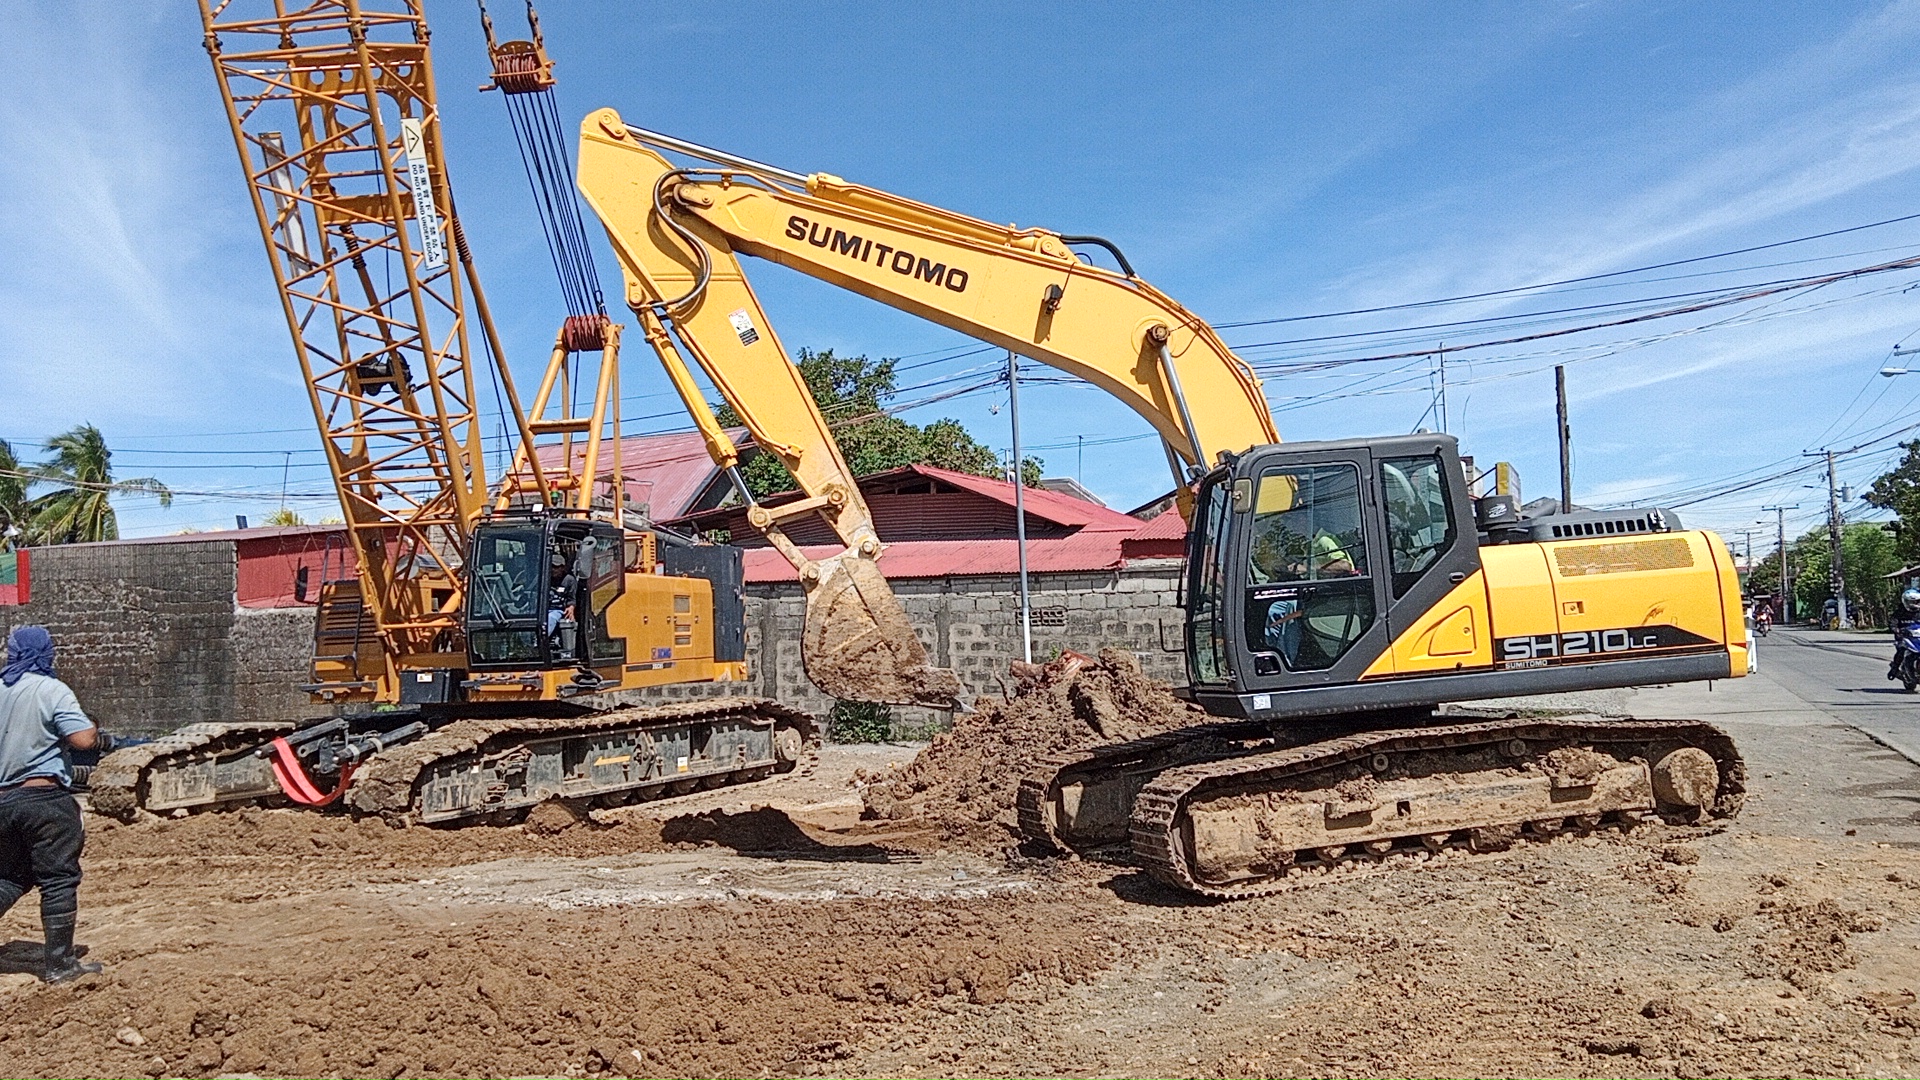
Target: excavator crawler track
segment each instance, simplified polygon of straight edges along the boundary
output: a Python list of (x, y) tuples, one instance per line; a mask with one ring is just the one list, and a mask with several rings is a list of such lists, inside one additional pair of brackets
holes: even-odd
[(1453, 846), (1492, 851), (1561, 832), (1633, 824), (1653, 814), (1678, 825), (1734, 816), (1745, 797), (1745, 766), (1728, 735), (1711, 725), (1695, 721), (1562, 718), (1553, 720), (1515, 719), (1372, 732), (1176, 766), (1145, 781), (1133, 803), (1129, 836), (1132, 859), (1160, 882), (1206, 897), (1229, 899), (1275, 892), (1350, 862), (1378, 862), (1397, 853), (1431, 852)]
[(1081, 852), (1127, 842), (1131, 809), (1139, 790), (1157, 774), (1169, 769), (1276, 745), (1265, 723), (1231, 722), (1193, 727), (1046, 757), (1023, 779), (1016, 794), (1017, 821), (1023, 839), (1060, 853)]
[(425, 736), (375, 754), (357, 772), (343, 799), (352, 810), (407, 824), (443, 824), (483, 819), (507, 820), (550, 798), (600, 806), (684, 794), (706, 787), (757, 780), (793, 769), (806, 749), (818, 745), (818, 725), (806, 714), (763, 698), (718, 698), (656, 707), (633, 707), (573, 718), (468, 719), (456, 721)]

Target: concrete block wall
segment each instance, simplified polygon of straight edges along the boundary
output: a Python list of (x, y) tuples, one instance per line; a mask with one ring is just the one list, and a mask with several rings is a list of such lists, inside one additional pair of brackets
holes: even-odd
[(56, 642), (56, 674), (72, 686), (86, 711), (108, 729), (135, 732), (165, 730), (187, 723), (228, 719), (232, 717), (233, 669), (230, 635), (234, 624), (235, 551), (232, 542), (207, 541), (150, 545), (128, 544), (76, 545), (34, 549), (32, 600), (26, 605), (0, 607), (0, 630), (35, 623), (48, 627)]
[[(323, 716), (296, 687), (307, 680), (314, 614), (312, 608), (242, 609), (235, 605), (236, 555), (230, 540), (185, 543), (78, 545), (35, 550), (33, 602), (0, 609), (0, 633), (24, 622), (45, 624), (57, 638), (59, 675), (73, 686), (86, 709), (111, 730), (152, 733), (192, 722)], [(1121, 571), (1031, 575), (1034, 658), (1042, 662), (1066, 648), (1092, 653), (1109, 646), (1131, 650), (1152, 676), (1177, 684), (1185, 682), (1180, 644), (1179, 559), (1136, 563)], [(1021, 653), (1017, 582), (1010, 575), (895, 582), (895, 589), (935, 664), (955, 669), (970, 696), (997, 694), (1010, 665)], [(799, 652), (805, 602), (798, 584), (749, 587), (746, 642), (752, 674), (745, 683), (670, 686), (618, 696), (630, 702), (668, 701), (719, 695), (763, 695), (824, 716), (834, 703), (806, 679)], [(945, 725), (947, 716), (934, 710), (896, 708), (896, 734), (913, 737)]]
[[(1133, 651), (1149, 675), (1178, 686), (1185, 683), (1185, 664), (1179, 651), (1183, 615), (1177, 604), (1182, 562), (1158, 559), (1107, 572), (1030, 575), (1034, 659), (1043, 662), (1067, 648), (1091, 654), (1107, 646)], [(1005, 575), (894, 582), (894, 588), (935, 664), (956, 670), (969, 696), (999, 694), (1010, 663), (1022, 656), (1017, 580)], [(747, 683), (715, 686), (670, 686), (631, 694), (634, 701), (673, 700), (727, 694), (769, 697), (824, 717), (834, 702), (806, 679), (799, 652), (805, 600), (798, 585), (750, 585), (747, 603), (747, 645), (752, 674)], [(895, 734), (909, 738), (943, 727), (950, 718), (934, 709), (895, 708)]]

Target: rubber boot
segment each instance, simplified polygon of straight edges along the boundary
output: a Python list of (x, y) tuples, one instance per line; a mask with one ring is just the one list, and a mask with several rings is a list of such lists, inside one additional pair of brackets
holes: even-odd
[(103, 970), (103, 965), (97, 962), (83, 963), (75, 956), (73, 942), (76, 919), (74, 915), (43, 917), (43, 930), (45, 937), (45, 965), (43, 980), (49, 984), (61, 984), (89, 974), (97, 974)]

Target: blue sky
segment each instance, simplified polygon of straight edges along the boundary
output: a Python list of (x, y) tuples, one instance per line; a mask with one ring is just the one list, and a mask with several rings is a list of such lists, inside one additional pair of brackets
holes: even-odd
[[(1363, 358), (1499, 338), (1642, 310), (1623, 302), (1857, 267), (1920, 253), (1920, 220), (1489, 301), (1300, 320), (1692, 259), (1915, 214), (1920, 149), (1920, 4), (1615, 3), (1186, 5), (615, 3), (549, 0), (541, 12), (569, 117), (612, 104), (633, 122), (799, 171), (823, 171), (986, 218), (1114, 238), (1144, 276), (1211, 321), (1260, 369), (1286, 439), (1339, 438), (1434, 427), (1431, 360)], [(12, 46), (0, 107), (0, 434), (29, 456), (47, 435), (85, 421), (102, 427), (122, 475), (154, 475), (191, 494), (166, 511), (139, 497), (118, 502), (128, 536), (217, 527), (276, 506), (284, 472), (293, 493), (324, 492), (316, 441), (191, 6), (13, 3), (4, 13)], [(1683, 509), (1686, 520), (1737, 535), (1773, 503), (1801, 503), (1788, 525), (1810, 525), (1824, 497), (1811, 472), (1770, 479), (1819, 445), (1852, 446), (1919, 420), (1920, 378), (1877, 378), (1894, 342), (1920, 335), (1920, 273), (1907, 270), (1626, 327), (1449, 354), (1448, 426), (1480, 461), (1516, 461), (1531, 497), (1555, 491), (1551, 365), (1567, 363), (1576, 447), (1575, 496), (1583, 502), (1674, 501), (1760, 478), (1763, 484)], [(521, 382), (535, 380), (561, 304), (499, 99), (475, 92), (487, 68), (471, 3), (428, 0), (451, 169), (465, 222)], [(994, 361), (957, 335), (771, 266), (750, 268), (787, 345), (907, 357), (904, 384), (936, 382)], [(1048, 463), (1124, 509), (1164, 491), (1168, 474), (1144, 423), (1082, 384), (1035, 383), (1022, 394), (1027, 440)], [(651, 357), (633, 348), (623, 378), (631, 430), (685, 426)], [(993, 446), (1007, 445), (1004, 392), (985, 391), (908, 414), (957, 417)], [(1887, 440), (1844, 460), (1843, 478), (1863, 487), (1891, 458)], [(1515, 316), (1600, 303), (1623, 305), (1598, 314)], [(499, 0), (495, 17), (514, 35), (519, 6)], [(315, 516), (326, 499), (294, 501)]]

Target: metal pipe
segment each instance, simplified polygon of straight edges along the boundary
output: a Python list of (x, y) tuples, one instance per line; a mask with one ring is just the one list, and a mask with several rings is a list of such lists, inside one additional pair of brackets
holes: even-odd
[(1017, 354), (1010, 350), (1007, 354), (1007, 375), (1010, 393), (1009, 409), (1012, 434), (1012, 477), (1015, 489), (1016, 534), (1019, 581), (1019, 597), (1023, 645), (1023, 660), (1032, 663), (1031, 614), (1024, 509), (1024, 485), (1018, 407)]
[(774, 176), (803, 186), (808, 179), (805, 175), (782, 169), (670, 136), (627, 124), (627, 133), (640, 142), (720, 164)]
[(1166, 342), (1162, 340), (1156, 343), (1159, 355), (1167, 378), (1168, 384), (1190, 444), (1194, 465), (1197, 470), (1205, 470), (1207, 463), (1191, 413)]

